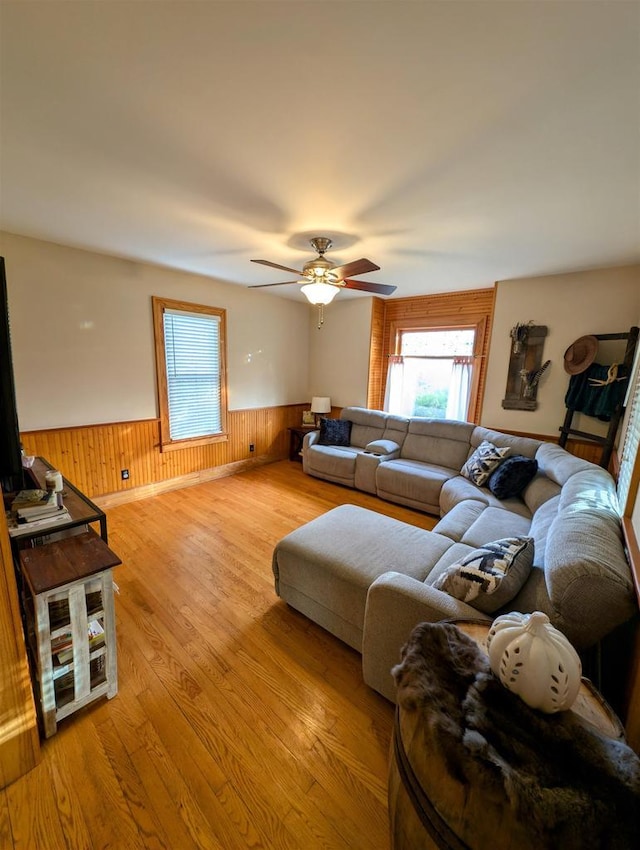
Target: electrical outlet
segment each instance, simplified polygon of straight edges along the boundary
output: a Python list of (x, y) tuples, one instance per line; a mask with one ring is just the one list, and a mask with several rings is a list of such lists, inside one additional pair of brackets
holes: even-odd
[(249, 451), (254, 453), (255, 447), (254, 443), (250, 443), (249, 446)]
[(128, 469), (122, 469), (121, 472), (121, 479), (124, 480), (128, 480), (130, 476), (129, 471)]

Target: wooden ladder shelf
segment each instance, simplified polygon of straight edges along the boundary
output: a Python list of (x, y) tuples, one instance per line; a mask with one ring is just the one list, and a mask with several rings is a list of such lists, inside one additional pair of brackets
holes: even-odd
[[(602, 445), (602, 451), (599, 463), (600, 467), (608, 468), (619, 426), (625, 411), (624, 399), (616, 407), (609, 422), (607, 432), (605, 436), (582, 431), (571, 427), (574, 414), (577, 411), (573, 408), (568, 408), (563, 425), (559, 428), (560, 432), (559, 445), (565, 448), (568, 437), (572, 435)], [(626, 373), (630, 379), (638, 340), (639, 328), (633, 325), (628, 332), (607, 334), (594, 334), (595, 338), (599, 341), (626, 341), (626, 349), (621, 363), (626, 369)]]

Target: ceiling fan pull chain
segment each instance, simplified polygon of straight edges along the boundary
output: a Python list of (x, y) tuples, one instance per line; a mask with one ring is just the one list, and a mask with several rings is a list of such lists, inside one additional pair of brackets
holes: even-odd
[(324, 306), (325, 305), (321, 304), (319, 306), (319, 310), (318, 324), (317, 326), (320, 330), (324, 322)]

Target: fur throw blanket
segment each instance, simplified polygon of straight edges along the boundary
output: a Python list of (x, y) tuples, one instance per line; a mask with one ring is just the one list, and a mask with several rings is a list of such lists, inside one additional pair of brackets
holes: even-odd
[(547, 716), (527, 706), (518, 696), (507, 690), (491, 672), (487, 656), (475, 642), (451, 623), (423, 624), (416, 627), (402, 652), (402, 662), (392, 670), (398, 689), (398, 704), (404, 712), (419, 712), (430, 729), (427, 739), (433, 743), (451, 776), (462, 783), (480, 783), (484, 793), (510, 807), (515, 818), (531, 826), (532, 845), (542, 850), (623, 850), (638, 846), (640, 835), (640, 759), (624, 742), (604, 737), (570, 711)]

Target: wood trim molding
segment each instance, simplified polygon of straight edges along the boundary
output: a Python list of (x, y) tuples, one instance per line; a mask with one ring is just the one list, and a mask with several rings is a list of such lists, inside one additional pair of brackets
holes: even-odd
[(282, 458), (264, 456), (253, 460), (239, 461), (177, 477), (163, 481), (142, 486), (127, 490), (94, 497), (94, 502), (104, 510), (120, 505), (144, 499), (167, 492), (192, 486), (225, 477), (276, 461)]
[[(640, 622), (637, 614), (634, 630), (632, 652), (629, 673), (627, 680), (626, 696), (623, 721), (625, 726), (627, 742), (640, 755)], [(631, 568), (637, 599), (640, 606), (640, 546), (631, 519), (627, 517), (622, 517), (622, 528), (628, 560)]]
[(479, 422), (482, 407), (495, 299), (495, 288), (483, 289), (383, 301), (384, 321), (382, 329), (378, 327), (380, 317), (376, 313), (375, 338), (372, 331), (369, 380), (368, 405), (375, 409), (383, 409), (387, 370), (387, 355), (393, 354), (395, 341), (394, 329), (416, 327), (477, 327), (477, 345), (473, 355), (479, 359), (480, 369), (474, 371), (474, 387), (476, 394), (469, 406), (468, 419), (474, 422)]
[(0, 665), (2, 669), (2, 685), (0, 689), (0, 788), (3, 788), (36, 766), (40, 758), (40, 748), (35, 706), (23, 634), (12, 554), (4, 510), (0, 517)]

